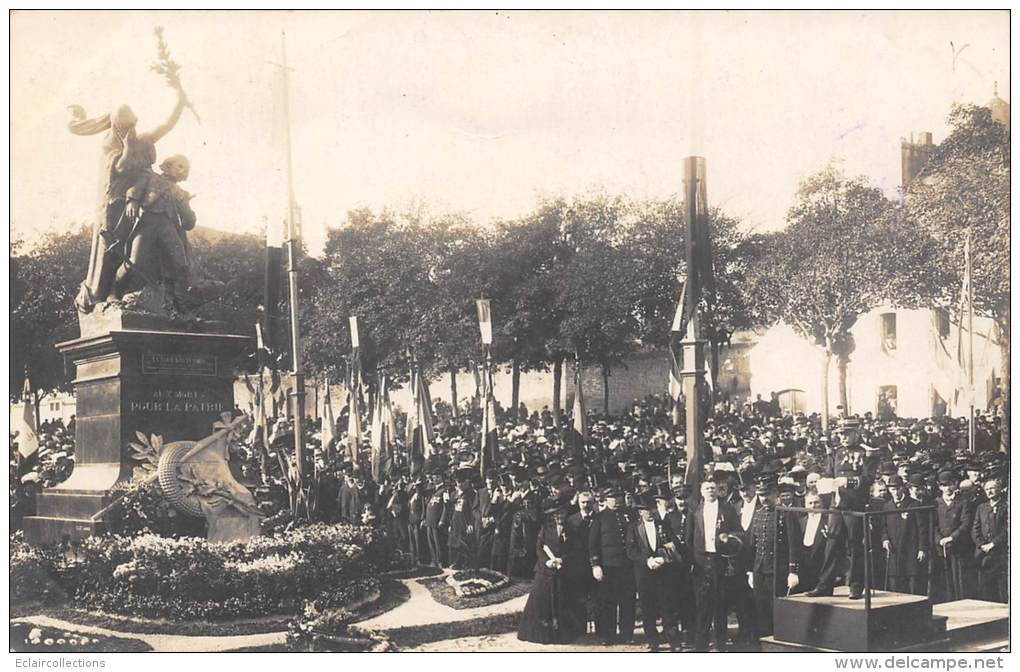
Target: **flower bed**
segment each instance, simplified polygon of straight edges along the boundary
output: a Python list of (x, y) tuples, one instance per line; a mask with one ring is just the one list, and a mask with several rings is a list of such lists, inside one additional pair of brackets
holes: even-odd
[(31, 602), (50, 604), (66, 599), (66, 594), (53, 568), (58, 560), (56, 550), (36, 549), (19, 540), (11, 540), (9, 572), (10, 600), (12, 604), (21, 604)]
[(140, 640), (91, 635), (22, 623), (11, 622), (10, 627), (10, 651), (33, 653), (97, 653), (120, 652), (143, 652), (150, 651), (151, 647)]
[(308, 605), (301, 616), (291, 623), (287, 636), (287, 650), (298, 652), (385, 652), (394, 650), (388, 637), (375, 632), (359, 630), (350, 630), (349, 626), (356, 618), (353, 610), (342, 608), (320, 611), (312, 605)]
[(510, 579), (505, 575), (494, 570), (482, 568), (477, 569), (457, 571), (446, 577), (446, 583), (453, 588), (458, 597), (476, 597), (497, 591), (510, 585)]
[(297, 613), (308, 600), (321, 609), (343, 606), (379, 589), (378, 573), (392, 567), (391, 541), (380, 532), (366, 527), (316, 524), (242, 542), (216, 545), (197, 538), (170, 539), (150, 534), (133, 537), (95, 537), (86, 539), (77, 550), (77, 563), (55, 563), (44, 570), (56, 577), (71, 596), (72, 606), (126, 615), (181, 620), (215, 620)]

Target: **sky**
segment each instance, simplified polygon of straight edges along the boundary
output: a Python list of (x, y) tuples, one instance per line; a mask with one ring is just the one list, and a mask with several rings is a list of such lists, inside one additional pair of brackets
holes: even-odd
[(900, 183), (900, 138), (930, 130), (938, 143), (948, 132), (945, 120), (953, 102), (985, 104), (997, 83), (999, 96), (1009, 101), (1009, 12), (344, 12), (14, 12), (11, 21), (11, 234), (32, 244), (46, 234), (92, 219), (97, 209), (101, 136), (75, 137), (66, 130), (70, 105), (79, 104), (93, 117), (127, 102), (139, 116), (139, 130), (150, 130), (166, 119), (174, 103), (173, 93), (149, 67), (155, 59), (154, 27), (160, 24), (201, 122), (186, 112), (174, 130), (157, 145), (160, 158), (181, 152), (192, 159), (191, 177), (183, 186), (193, 193), (200, 224), (229, 231), (258, 233), (266, 220), (279, 227), (287, 206), (280, 78), (281, 34), (285, 32), (289, 78), (294, 186), (309, 250), (320, 251), (330, 227), (342, 226), (350, 209), (426, 207), (431, 212), (464, 211), (480, 224), (526, 214), (544, 197), (584, 194), (594, 188), (639, 199), (668, 197), (682, 192), (683, 157), (694, 154), (706, 157), (708, 199), (755, 231), (782, 228), (800, 181), (834, 159), (894, 196)]

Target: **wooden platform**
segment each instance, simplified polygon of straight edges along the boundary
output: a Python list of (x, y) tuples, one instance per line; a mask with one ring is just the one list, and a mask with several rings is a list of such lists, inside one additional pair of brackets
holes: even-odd
[(864, 599), (850, 601), (847, 587), (838, 587), (833, 596), (813, 598), (802, 596), (794, 596), (776, 599), (774, 609), (774, 640), (820, 649), (850, 652), (886, 651), (900, 649), (924, 642), (932, 642), (945, 636), (945, 617), (934, 617), (929, 599), (923, 596), (873, 590), (870, 611), (866, 611)]
[(775, 606), (775, 635), (761, 639), (762, 651), (791, 652), (980, 652), (1001, 651), (1009, 647), (1009, 614), (1008, 605), (977, 600), (963, 600), (932, 606), (926, 597), (873, 590), (871, 618), (865, 621), (863, 600), (849, 600), (846, 588), (838, 589), (833, 597), (809, 598), (798, 596), (777, 599)]

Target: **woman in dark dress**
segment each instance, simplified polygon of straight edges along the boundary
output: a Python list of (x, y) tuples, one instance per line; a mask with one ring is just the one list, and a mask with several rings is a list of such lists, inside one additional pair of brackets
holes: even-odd
[(566, 551), (570, 532), (566, 524), (567, 502), (561, 498), (547, 502), (544, 512), (546, 521), (538, 534), (536, 546), (538, 558), (535, 567), (535, 579), (521, 618), (517, 636), (518, 640), (546, 644), (565, 644), (573, 642), (584, 630), (585, 625), (577, 619), (577, 610), (571, 605), (573, 600), (566, 577), (568, 573)]

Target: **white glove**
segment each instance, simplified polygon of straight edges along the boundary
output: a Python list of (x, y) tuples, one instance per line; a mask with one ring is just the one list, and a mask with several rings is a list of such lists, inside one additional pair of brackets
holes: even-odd
[(594, 566), (592, 570), (592, 574), (594, 579), (599, 582), (603, 581), (604, 577), (603, 571), (600, 566)]
[(554, 569), (558, 569), (558, 563), (556, 558), (551, 558), (553, 559), (548, 559), (545, 564), (549, 568)]
[(754, 584), (753, 573), (751, 572), (747, 572), (747, 582), (749, 587), (753, 590), (754, 588)]
[(789, 591), (794, 590), (799, 584), (799, 578), (797, 574), (792, 572), (788, 574), (787, 581), (787, 586)]

